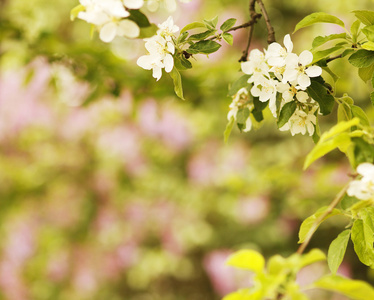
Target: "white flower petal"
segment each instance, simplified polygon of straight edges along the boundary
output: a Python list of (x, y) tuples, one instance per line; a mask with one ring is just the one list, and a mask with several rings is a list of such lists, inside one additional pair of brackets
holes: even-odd
[(298, 84), (303, 88), (308, 88), (306, 87), (310, 86), (311, 82), (309, 77), (305, 74), (299, 74), (298, 78), (297, 79)]
[(293, 44), (292, 42), (289, 34), (287, 34), (284, 38), (283, 42), (285, 47), (286, 48), (288, 53), (291, 53), (293, 49)]
[(168, 73), (173, 69), (174, 65), (174, 61), (172, 55), (168, 54), (167, 54), (164, 59), (165, 71)]
[(111, 22), (106, 24), (101, 28), (100, 32), (100, 36), (99, 34), (101, 40), (108, 43), (112, 41), (116, 35), (117, 31), (117, 26), (115, 23)]
[(318, 66), (311, 66), (305, 69), (305, 73), (310, 77), (317, 77), (321, 75), (322, 73), (322, 68)]
[(252, 127), (252, 122), (250, 117), (248, 117), (246, 121), (246, 126), (244, 130), (242, 131), (246, 132), (250, 131)]
[(137, 61), (137, 65), (144, 69), (148, 70), (152, 69), (153, 58), (149, 55), (145, 55), (140, 57), (139, 57)]
[(164, 0), (165, 6), (167, 10), (167, 11), (172, 12), (174, 12), (175, 11), (177, 7), (176, 5), (176, 1), (174, 0)]
[(153, 69), (153, 71), (152, 76), (157, 79), (157, 81), (161, 78), (162, 74), (162, 71), (160, 67), (155, 66)]
[(357, 171), (360, 175), (367, 176), (371, 177), (373, 181), (374, 179), (374, 165), (370, 163), (362, 163), (357, 167)]
[(157, 0), (148, 0), (147, 3), (147, 7), (149, 11), (154, 12), (158, 10), (159, 6), (159, 1)]
[(310, 64), (313, 60), (313, 55), (310, 51), (306, 50), (304, 50), (299, 56), (299, 63), (305, 66)]
[(127, 38), (134, 38), (138, 37), (140, 33), (140, 29), (138, 25), (134, 22), (130, 20), (126, 19), (121, 21), (120, 21), (118, 25), (118, 30), (117, 35), (129, 37)]
[(139, 9), (143, 6), (144, 2), (143, 0), (122, 0), (125, 6), (130, 9)]

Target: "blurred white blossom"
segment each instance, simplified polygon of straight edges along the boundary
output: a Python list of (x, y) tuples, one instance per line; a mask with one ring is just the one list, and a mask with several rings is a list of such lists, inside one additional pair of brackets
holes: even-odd
[(355, 197), (361, 200), (366, 200), (373, 199), (374, 195), (374, 165), (370, 163), (361, 163), (357, 168), (357, 173), (363, 177), (361, 179), (355, 180), (350, 183), (347, 191), (347, 195)]

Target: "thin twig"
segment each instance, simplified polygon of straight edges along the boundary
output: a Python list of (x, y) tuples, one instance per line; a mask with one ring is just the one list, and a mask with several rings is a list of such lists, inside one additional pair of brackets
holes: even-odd
[(270, 44), (276, 41), (275, 37), (275, 33), (274, 29), (271, 24), (270, 20), (262, 0), (256, 0), (260, 8), (265, 20), (267, 27), (268, 33), (268, 37), (267, 41), (269, 45)]
[(326, 63), (328, 63), (336, 59), (341, 58), (342, 58), (342, 54), (326, 59)]
[(348, 183), (339, 193), (330, 204), (327, 209), (313, 224), (309, 231), (305, 240), (300, 246), (297, 251), (298, 254), (302, 254), (309, 243), (319, 225), (324, 219), (324, 218), (328, 216), (338, 204), (342, 199), (345, 194), (348, 187)]
[(250, 27), (249, 34), (248, 38), (247, 45), (240, 59), (239, 58), (239, 62), (243, 62), (247, 61), (248, 54), (251, 41), (253, 33), (254, 25), (261, 16), (261, 15), (256, 13), (255, 8), (255, 4), (256, 0), (251, 0), (249, 4), (249, 10), (252, 23), (252, 24)]

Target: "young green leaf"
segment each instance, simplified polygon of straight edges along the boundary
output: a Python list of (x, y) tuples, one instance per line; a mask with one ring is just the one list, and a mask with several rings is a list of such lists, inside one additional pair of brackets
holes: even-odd
[(366, 68), (360, 68), (358, 71), (359, 77), (365, 82), (372, 79), (373, 78), (374, 70), (374, 64)]
[(280, 128), (286, 124), (295, 111), (297, 106), (296, 101), (292, 101), (287, 103), (282, 107), (282, 108), (280, 112), (279, 118), (277, 123), (278, 127), (279, 128)]
[(228, 96), (232, 97), (233, 96), (242, 88), (245, 87), (249, 87), (250, 85), (248, 82), (248, 81), (251, 76), (252, 75), (242, 75), (239, 79), (234, 82), (229, 89)]
[(260, 299), (257, 297), (253, 297), (253, 294), (252, 289), (241, 289), (237, 291), (229, 294), (225, 296), (222, 300), (249, 300)]
[(314, 287), (323, 289), (340, 293), (348, 297), (353, 300), (363, 300), (374, 299), (374, 288), (366, 282), (358, 280), (354, 280), (335, 275), (326, 275), (313, 283)]
[(374, 254), (373, 245), (374, 241), (373, 232), (371, 228), (367, 225), (360, 219), (356, 219), (353, 224), (352, 229), (351, 238), (354, 245), (354, 249), (358, 257), (362, 263), (373, 268), (374, 266)]
[(324, 44), (329, 41), (337, 39), (346, 39), (346, 33), (341, 33), (339, 34), (333, 34), (326, 36), (318, 36), (313, 40), (312, 47), (315, 48), (316, 48)]
[(185, 100), (183, 96), (183, 90), (181, 76), (177, 68), (173, 68), (171, 72), (169, 73), (171, 77), (173, 80), (174, 86), (174, 90), (177, 96), (183, 100)]
[(331, 213), (324, 217), (321, 221), (317, 223), (317, 220), (325, 213), (328, 208), (327, 206), (320, 208), (316, 213), (310, 216), (302, 222), (299, 232), (299, 239), (298, 243), (303, 243), (309, 235), (314, 233), (318, 228), (322, 222), (326, 220), (328, 218), (335, 215), (341, 214), (341, 211), (337, 209), (333, 209)]
[(300, 21), (295, 27), (294, 33), (300, 29), (317, 23), (331, 23), (336, 24), (344, 28), (344, 22), (338, 18), (329, 14), (322, 12), (316, 12), (318, 13), (313, 13), (307, 16)]
[(222, 37), (224, 41), (228, 43), (228, 44), (232, 46), (233, 44), (233, 38), (232, 34), (228, 33), (227, 34), (226, 32), (222, 34)]
[(353, 41), (353, 43), (356, 43), (357, 42), (357, 38), (359, 34), (359, 29), (361, 24), (360, 20), (356, 20), (351, 26), (351, 33)]
[(186, 51), (191, 54), (196, 54), (200, 53), (205, 54), (210, 54), (216, 52), (221, 46), (221, 45), (214, 41), (208, 40), (202, 40), (204, 41), (200, 41), (190, 46)]
[(249, 109), (247, 107), (245, 108), (239, 109), (239, 111), (237, 113), (236, 117), (237, 123), (241, 124), (245, 124), (250, 113)]
[[(368, 143), (362, 138), (358, 137), (355, 137), (351, 139), (354, 144), (354, 155), (357, 166), (358, 165), (365, 162), (374, 162), (374, 146)], [(374, 232), (374, 227), (373, 230)]]
[(370, 41), (366, 42), (362, 44), (362, 48), (369, 51), (374, 51), (374, 42)]
[(74, 21), (77, 17), (80, 12), (85, 11), (85, 6), (81, 5), (79, 5), (75, 7), (71, 10), (70, 15), (71, 22), (72, 21)]
[(203, 40), (212, 35), (217, 31), (215, 30), (210, 29), (209, 30), (196, 34), (192, 35), (187, 39), (189, 40)]
[(357, 117), (360, 121), (361, 124), (365, 126), (370, 126), (369, 120), (365, 112), (358, 106), (352, 105), (351, 108), (353, 116), (353, 117)]
[(250, 270), (256, 273), (259, 273), (263, 271), (265, 264), (265, 260), (263, 256), (258, 252), (250, 249), (246, 250), (240, 250), (232, 254), (228, 259), (226, 263), (226, 264), (234, 267), (239, 268)]
[(151, 24), (148, 19), (146, 15), (141, 12), (140, 10), (135, 10), (131, 9), (129, 10), (130, 16), (127, 18), (135, 22), (140, 28), (144, 27), (148, 27), (152, 25)]
[(324, 133), (321, 137), (321, 141), (324, 141), (349, 129), (354, 126), (356, 126), (360, 123), (359, 119), (355, 118), (351, 120), (346, 122), (340, 122), (333, 127), (328, 131)]
[(151, 37), (155, 35), (158, 29), (157, 25), (153, 24), (150, 25), (152, 26), (146, 27), (140, 27), (140, 33), (138, 37), (140, 39), (147, 38)]
[(358, 19), (364, 24), (367, 25), (374, 25), (374, 13), (373, 11), (363, 10), (355, 10), (353, 12)]
[[(373, 106), (374, 106), (374, 92), (371, 92), (370, 95), (370, 99)], [(374, 83), (373, 81), (373, 85), (374, 87)]]
[(181, 33), (177, 39), (177, 44), (181, 43), (185, 41), (188, 35), (188, 32), (185, 32)]
[(207, 26), (204, 23), (200, 22), (193, 22), (189, 24), (188, 24), (182, 28), (180, 32), (181, 34), (189, 30), (195, 29), (198, 28), (204, 28)]
[(231, 18), (227, 20), (220, 26), (220, 29), (224, 32), (232, 28), (235, 24), (237, 20), (235, 18)]
[(348, 61), (354, 66), (358, 68), (365, 68), (371, 66), (374, 62), (374, 51), (370, 51), (363, 49), (359, 49), (349, 57)]
[(215, 29), (218, 22), (218, 16), (214, 17), (213, 19), (209, 20), (203, 20), (204, 23), (208, 29)]
[(338, 109), (337, 116), (338, 122), (347, 121), (351, 120), (352, 118), (352, 114), (351, 109), (349, 105), (345, 103), (342, 103), (338, 105)]
[(350, 235), (350, 230), (348, 229), (339, 234), (337, 238), (333, 240), (333, 242), (329, 245), (327, 260), (328, 258), (328, 265), (332, 273), (335, 274), (343, 260), (346, 250)]
[(334, 47), (320, 51), (314, 52), (313, 55), (313, 59), (312, 64), (314, 64), (319, 61), (325, 58), (326, 58), (331, 54), (337, 51), (342, 49), (344, 47), (340, 46), (334, 46)]
[(226, 145), (227, 143), (232, 130), (235, 123), (235, 119), (236, 118), (232, 117), (231, 118), (226, 126), (226, 128), (224, 132), (224, 141)]
[(334, 97), (330, 94), (328, 92), (326, 88), (315, 79), (313, 78), (311, 81), (311, 85), (307, 88), (307, 92), (309, 96), (319, 103), (321, 113), (324, 115), (330, 114), (333, 108), (335, 102)]
[(306, 254), (302, 255), (300, 259), (299, 266), (300, 269), (319, 261), (323, 261), (326, 260), (326, 255), (319, 249), (312, 249), (311, 251)]
[(177, 69), (182, 71), (184, 70), (191, 69), (192, 67), (192, 65), (190, 61), (186, 59), (183, 55), (179, 56), (177, 55), (175, 56), (174, 57), (174, 65)]
[(370, 26), (365, 26), (362, 30), (362, 31), (368, 39), (370, 41), (374, 41), (374, 25), (368, 25)]

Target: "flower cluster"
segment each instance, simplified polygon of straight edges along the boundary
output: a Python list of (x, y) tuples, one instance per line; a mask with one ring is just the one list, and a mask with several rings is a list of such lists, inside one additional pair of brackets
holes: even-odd
[[(322, 69), (318, 66), (312, 66), (313, 56), (311, 52), (306, 50), (302, 52), (299, 56), (292, 52), (294, 46), (289, 35), (284, 36), (284, 47), (275, 42), (269, 45), (268, 49), (263, 52), (256, 49), (251, 51), (249, 55), (249, 60), (241, 64), (242, 71), (246, 74), (251, 75), (248, 82), (252, 84), (251, 93), (253, 97), (258, 97), (261, 102), (267, 102), (272, 113), (276, 118), (278, 110), (282, 108), (285, 104), (292, 101), (296, 102), (296, 109), (286, 124), (284, 124), (279, 130), (290, 130), (292, 135), (299, 133), (313, 135), (316, 122), (316, 115), (318, 108), (318, 103), (309, 97), (306, 90), (311, 84), (310, 77), (317, 77), (321, 75)], [(281, 98), (280, 103), (277, 103), (277, 95), (281, 93)]]
[(158, 25), (159, 29), (156, 35), (150, 38), (144, 39), (145, 43), (145, 48), (150, 52), (146, 55), (142, 56), (137, 60), (137, 64), (144, 69), (153, 71), (153, 77), (157, 79), (157, 82), (161, 78), (162, 74), (162, 68), (164, 68), (167, 73), (171, 72), (174, 66), (174, 62), (173, 55), (175, 53), (174, 34), (179, 31), (179, 27), (175, 25), (171, 16), (163, 23)]
[[(248, 90), (245, 88), (241, 88), (233, 97), (232, 103), (229, 105), (230, 110), (226, 118), (230, 121), (233, 117), (236, 121), (237, 119), (237, 114), (239, 110), (247, 108), (250, 112), (253, 110), (254, 106), (250, 99)], [(252, 121), (250, 117), (248, 116), (245, 123), (245, 129), (242, 130), (245, 132), (249, 132), (252, 127)]]
[(351, 182), (347, 190), (347, 194), (361, 200), (365, 200), (374, 199), (374, 165), (370, 163), (361, 163), (357, 168), (357, 173), (362, 176), (362, 178)]
[(126, 18), (130, 16), (128, 9), (139, 9), (144, 5), (144, 0), (80, 0), (80, 4), (84, 7), (84, 11), (79, 12), (77, 17), (87, 22), (96, 26), (99, 31), (100, 39), (105, 42), (110, 42), (117, 36), (124, 36), (130, 38), (135, 38), (139, 36), (140, 32), (139, 26), (134, 22)]

